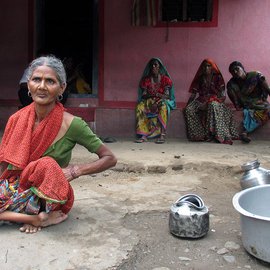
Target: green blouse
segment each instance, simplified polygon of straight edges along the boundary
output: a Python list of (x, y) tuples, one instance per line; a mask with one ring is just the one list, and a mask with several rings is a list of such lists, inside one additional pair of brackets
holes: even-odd
[(69, 163), (71, 159), (72, 154), (72, 150), (77, 143), (85, 147), (90, 153), (95, 153), (102, 144), (102, 141), (94, 134), (85, 121), (78, 117), (74, 117), (69, 128), (64, 136), (48, 148), (42, 156), (49, 156), (56, 160), (60, 167), (66, 167)]

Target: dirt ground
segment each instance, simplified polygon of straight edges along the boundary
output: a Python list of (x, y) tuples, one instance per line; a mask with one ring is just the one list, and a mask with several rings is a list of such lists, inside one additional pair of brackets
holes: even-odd
[[(232, 146), (212, 143), (192, 143), (187, 141), (169, 140), (161, 146), (151, 142), (140, 144), (133, 143), (131, 138), (107, 144), (117, 156), (118, 162), (116, 167), (100, 174), (82, 177), (72, 183), (75, 194), (75, 203), (68, 220), (61, 224), (46, 228), (34, 235), (27, 235), (17, 231), (18, 225), (3, 224), (0, 228), (1, 239), (0, 246), (0, 257), (1, 269), (48, 269), (69, 270), (73, 269), (110, 270), (182, 270), (251, 269), (255, 270), (268, 269), (270, 265), (250, 256), (242, 246), (239, 215), (232, 205), (232, 197), (240, 190), (241, 164), (258, 158), (262, 167), (270, 169), (270, 141), (254, 141), (247, 146), (237, 140)], [(179, 197), (191, 193), (197, 194), (202, 198), (210, 213), (210, 226), (208, 234), (203, 238), (193, 240), (178, 238), (170, 234), (168, 226), (170, 207)], [(79, 163), (89, 159), (89, 154), (81, 146), (75, 146), (72, 163)]]
[[(116, 269), (126, 270), (133, 269), (141, 270), (146, 269), (164, 270), (175, 269), (234, 269), (268, 269), (270, 265), (254, 258), (248, 254), (242, 246), (239, 216), (232, 206), (232, 198), (236, 192), (241, 191), (239, 181), (242, 174), (241, 164), (258, 158), (264, 168), (270, 168), (270, 149), (269, 142), (257, 142), (252, 145), (245, 145), (236, 141), (234, 146), (198, 143), (187, 143), (173, 144), (171, 149), (160, 149), (159, 156), (160, 164), (169, 160), (170, 164), (166, 165), (166, 173), (160, 172), (156, 184), (163, 190), (162, 186), (164, 182), (175, 187), (174, 192), (180, 194), (174, 198), (190, 193), (197, 194), (203, 199), (209, 210), (210, 216), (210, 226), (209, 233), (201, 239), (191, 240), (176, 237), (171, 235), (168, 228), (169, 210), (159, 211), (146, 211), (128, 215), (124, 218), (124, 226), (137, 232), (140, 238), (139, 243), (133, 251), (129, 259)], [(146, 151), (142, 146), (138, 148), (132, 147), (132, 151)], [(174, 185), (179, 182), (178, 188)], [(167, 179), (171, 178), (170, 184)], [(188, 188), (186, 184), (191, 184)]]

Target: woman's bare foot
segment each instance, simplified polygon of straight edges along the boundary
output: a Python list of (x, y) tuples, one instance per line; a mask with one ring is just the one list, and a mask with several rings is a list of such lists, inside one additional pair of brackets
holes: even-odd
[(36, 217), (38, 218), (31, 224), (24, 224), (20, 229), (21, 232), (30, 233), (36, 233), (36, 232), (41, 230), (42, 227), (46, 227), (51, 225), (55, 225), (62, 222), (66, 219), (67, 219), (68, 215), (65, 214), (61, 211), (55, 211), (48, 213), (43, 212), (39, 213)]
[(36, 233), (36, 232), (41, 230), (41, 227), (37, 227), (29, 224), (24, 224), (23, 227), (22, 226), (19, 230), (22, 232), (24, 232), (28, 234), (28, 233), (33, 234), (31, 233)]
[(51, 225), (55, 225), (62, 222), (67, 219), (68, 215), (65, 214), (61, 211), (53, 211), (49, 213), (48, 214), (44, 212), (39, 213), (38, 218), (39, 216), (40, 223), (38, 224), (33, 224), (42, 227), (46, 227)]
[(61, 211), (54, 211), (47, 214), (44, 212), (39, 213), (38, 215), (40, 219), (41, 223), (40, 226), (43, 227), (47, 227), (53, 225), (55, 225), (64, 221), (67, 219), (68, 215), (65, 214)]

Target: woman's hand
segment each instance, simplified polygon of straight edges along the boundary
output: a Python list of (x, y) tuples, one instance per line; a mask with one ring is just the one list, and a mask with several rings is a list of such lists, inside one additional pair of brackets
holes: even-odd
[(156, 96), (157, 98), (165, 100), (165, 99), (169, 99), (169, 95), (158, 93), (156, 93)]
[(198, 107), (199, 110), (205, 111), (207, 108), (207, 102), (203, 103), (200, 103), (200, 105)]
[(156, 102), (159, 109), (163, 104), (164, 99), (158, 99)]
[(62, 169), (63, 172), (66, 178), (69, 182), (73, 180), (74, 179), (78, 178), (80, 176), (79, 171), (79, 166), (77, 165), (70, 165), (67, 167)]
[(144, 89), (142, 93), (142, 99), (148, 99), (150, 97), (148, 93), (147, 89)]
[(151, 113), (157, 113), (158, 109), (158, 103), (153, 103), (150, 108)]
[(83, 175), (89, 175), (98, 173), (106, 170), (116, 165), (117, 161), (116, 157), (114, 155), (111, 151), (106, 145), (102, 144), (96, 153), (99, 157), (96, 161), (92, 161), (90, 162), (77, 165), (70, 165), (65, 168), (62, 169), (64, 174), (66, 177), (68, 181), (70, 181)]

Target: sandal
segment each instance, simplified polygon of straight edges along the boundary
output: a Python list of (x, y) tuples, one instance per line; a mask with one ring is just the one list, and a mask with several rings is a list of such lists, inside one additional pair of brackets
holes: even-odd
[(107, 137), (103, 139), (103, 142), (110, 143), (118, 142), (117, 141), (115, 138), (111, 137)]
[(157, 144), (161, 144), (165, 143), (165, 134), (161, 134), (160, 138), (157, 139), (155, 143)]
[(208, 136), (210, 137), (206, 137), (205, 141), (207, 142), (211, 142), (215, 139), (214, 136)]
[(146, 137), (142, 137), (140, 138), (135, 140), (134, 142), (136, 143), (140, 143), (147, 142), (147, 138)]
[(240, 134), (240, 138), (242, 142), (246, 143), (250, 143), (251, 140), (250, 137), (247, 136), (247, 133), (243, 132), (245, 133)]

